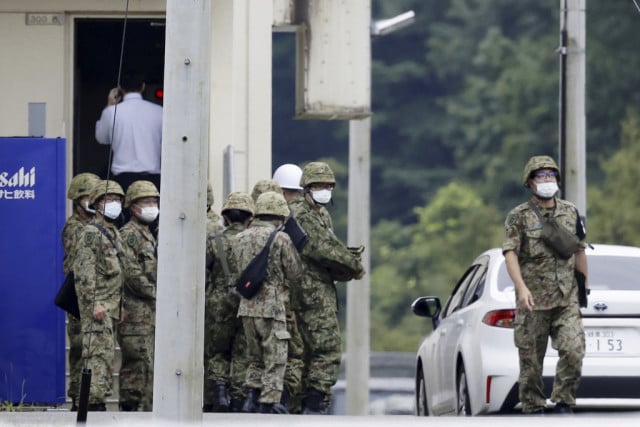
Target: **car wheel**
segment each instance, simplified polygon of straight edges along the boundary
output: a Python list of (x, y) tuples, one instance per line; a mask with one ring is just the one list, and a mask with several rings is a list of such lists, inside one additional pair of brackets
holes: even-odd
[(457, 389), (457, 409), (456, 413), (460, 416), (471, 416), (471, 407), (469, 393), (464, 365), (459, 368), (457, 379), (458, 388)]
[(418, 376), (418, 380), (416, 390), (416, 416), (427, 416), (429, 415), (428, 411), (426, 389), (426, 385), (423, 371), (420, 369)]

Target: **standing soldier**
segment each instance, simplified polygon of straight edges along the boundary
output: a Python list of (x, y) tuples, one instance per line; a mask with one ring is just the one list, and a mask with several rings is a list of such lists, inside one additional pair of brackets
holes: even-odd
[[(559, 356), (551, 398), (556, 403), (554, 413), (571, 413), (580, 379), (582, 363), (585, 352), (585, 337), (579, 306), (577, 281), (574, 276), (577, 271), (587, 276), (587, 263), (584, 247), (585, 232), (576, 208), (573, 204), (557, 197), (560, 170), (550, 156), (534, 156), (526, 164), (523, 177), (524, 186), (531, 188), (532, 196), (530, 200), (514, 208), (506, 217), (503, 249), (507, 270), (515, 286), (517, 302), (517, 310), (514, 322), (514, 340), (519, 352), (520, 373), (519, 378), (519, 396), (523, 413), (542, 414), (546, 403), (543, 387), (542, 372), (543, 363), (549, 337)], [(568, 236), (570, 250), (563, 254), (543, 239), (543, 221), (554, 220)]]
[[(205, 373), (207, 368), (207, 360), (211, 360), (211, 352), (212, 352), (210, 340), (211, 333), (207, 330), (212, 327), (213, 323), (211, 319), (212, 313), (211, 308), (207, 306), (208, 296), (213, 286), (213, 278), (210, 271), (207, 267), (205, 270), (205, 319), (204, 350), (204, 355)], [(207, 221), (206, 225), (207, 231), (207, 236), (214, 236), (223, 231), (224, 227), (221, 222), (221, 218), (212, 208), (214, 201), (214, 197), (212, 187), (210, 183), (207, 184)], [(213, 384), (205, 374), (203, 385), (203, 412), (213, 412)], [(206, 265), (210, 265), (209, 256), (207, 254)]]
[(270, 248), (266, 277), (262, 286), (252, 299), (241, 298), (238, 314), (242, 320), (247, 343), (249, 362), (245, 383), (247, 395), (242, 412), (279, 413), (288, 413), (286, 407), (280, 403), (287, 358), (289, 334), (286, 327), (286, 307), (289, 302), (288, 287), (290, 283), (297, 283), (302, 273), (302, 268), (299, 256), (288, 235), (277, 230), (288, 216), (290, 212), (282, 195), (274, 192), (266, 192), (259, 196), (256, 203), (256, 216), (248, 229), (237, 235), (233, 248), (233, 254), (238, 264), (238, 271), (243, 271), (251, 261), (266, 245), (272, 233), (276, 233)]
[(331, 200), (331, 193), (335, 185), (335, 177), (329, 166), (322, 162), (311, 162), (303, 168), (300, 185), (303, 189), (303, 197), (292, 201), (290, 206), (297, 221), (308, 235), (309, 240), (302, 252), (302, 259), (305, 269), (301, 284), (299, 320), (299, 327), (305, 346), (305, 375), (303, 379), (307, 388), (303, 406), (303, 414), (325, 414), (332, 386), (337, 382), (341, 357), (341, 339), (337, 314), (338, 306), (335, 282), (362, 278), (365, 273), (364, 268), (360, 261), (334, 233), (331, 218), (325, 207)]
[[(89, 197), (93, 186), (101, 180), (97, 175), (90, 173), (82, 173), (75, 176), (71, 181), (66, 198), (72, 200), (72, 213), (65, 223), (62, 233), (62, 239), (64, 251), (63, 270), (65, 276), (73, 272), (73, 264), (75, 256), (75, 244), (87, 223), (94, 217), (94, 211), (89, 206)], [(82, 369), (82, 337), (80, 320), (67, 312), (67, 331), (69, 343), (69, 351), (68, 358), (70, 377), (68, 395), (72, 400), (71, 411), (77, 411), (77, 401)]]
[(144, 411), (151, 411), (153, 399), (153, 371), (156, 295), (157, 255), (157, 242), (149, 227), (159, 215), (159, 192), (151, 181), (140, 180), (132, 183), (127, 190), (124, 206), (130, 210), (131, 218), (120, 231), (124, 247), (125, 280), (124, 295), (124, 310), (126, 315), (124, 321), (118, 325), (118, 340), (121, 350), (122, 362), (119, 374), (119, 406), (122, 411), (136, 411), (140, 408)]
[[(290, 284), (290, 303), (287, 307), (286, 319), (287, 323), (287, 328), (291, 336), (289, 343), (287, 366), (285, 374), (283, 395), (281, 402), (288, 408), (291, 413), (299, 413), (301, 409), (301, 395), (303, 390), (302, 379), (304, 368), (304, 344), (297, 323), (297, 317), (300, 310), (300, 283)], [(303, 170), (295, 164), (283, 164), (276, 169), (272, 178), (280, 185), (284, 197), (290, 207), (294, 200), (302, 199), (302, 187), (300, 187), (300, 180)], [(285, 233), (288, 229), (297, 230), (296, 234), (289, 234), (299, 254), (308, 240), (306, 233), (300, 227), (291, 213), (285, 222)]]
[(211, 382), (213, 393), (211, 406), (204, 411), (220, 412), (240, 411), (244, 397), (243, 384), (246, 371), (245, 341), (241, 321), (237, 316), (240, 299), (233, 286), (233, 280), (237, 274), (237, 268), (232, 255), (232, 244), (236, 235), (246, 229), (252, 218), (255, 210), (253, 201), (247, 193), (235, 192), (227, 196), (221, 213), (226, 227), (224, 231), (213, 234), (208, 234), (206, 247), (207, 259), (207, 281), (206, 304), (208, 315), (206, 328), (209, 351), (205, 364), (207, 375), (206, 381)]
[(112, 379), (115, 349), (115, 326), (122, 315), (121, 305), (124, 276), (120, 259), (123, 250), (121, 238), (114, 222), (121, 214), (124, 192), (118, 183), (110, 180), (98, 182), (93, 188), (89, 200), (90, 204), (96, 211), (95, 218), (86, 225), (76, 244), (76, 256), (74, 263), (75, 282), (81, 318), (81, 327), (83, 336), (82, 351), (83, 366), (92, 371), (88, 410), (93, 411), (106, 411), (106, 398), (112, 394)]

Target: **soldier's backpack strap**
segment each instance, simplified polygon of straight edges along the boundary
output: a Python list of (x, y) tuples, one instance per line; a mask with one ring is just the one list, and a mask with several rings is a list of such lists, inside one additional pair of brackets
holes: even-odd
[(221, 239), (221, 234), (223, 233), (219, 233), (214, 236), (217, 251), (218, 253), (218, 258), (220, 259), (224, 273), (226, 277), (230, 277), (230, 271), (225, 251), (224, 251)]

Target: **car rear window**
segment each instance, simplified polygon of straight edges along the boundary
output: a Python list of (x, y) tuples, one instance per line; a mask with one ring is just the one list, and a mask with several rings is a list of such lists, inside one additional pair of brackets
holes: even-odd
[[(640, 260), (636, 257), (612, 256), (590, 256), (588, 259), (588, 280), (590, 288), (596, 290), (640, 290)], [(506, 265), (503, 261), (499, 267), (498, 276), (498, 289), (502, 291), (513, 289), (513, 284), (506, 270)]]

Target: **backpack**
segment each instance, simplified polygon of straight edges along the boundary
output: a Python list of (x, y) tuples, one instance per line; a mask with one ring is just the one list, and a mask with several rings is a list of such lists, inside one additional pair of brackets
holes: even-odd
[(238, 293), (247, 299), (252, 299), (258, 292), (266, 279), (267, 274), (268, 258), (271, 246), (276, 234), (280, 231), (281, 227), (279, 227), (271, 233), (265, 246), (249, 263), (239, 276), (235, 283), (235, 287)]

